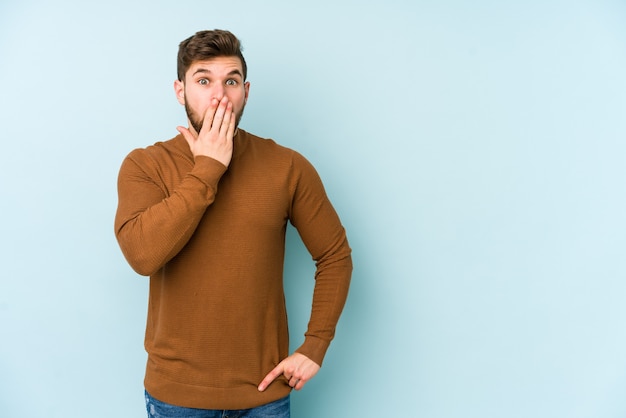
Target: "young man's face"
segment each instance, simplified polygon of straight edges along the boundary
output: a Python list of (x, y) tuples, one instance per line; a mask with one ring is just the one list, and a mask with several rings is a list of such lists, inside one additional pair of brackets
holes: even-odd
[(176, 80), (174, 84), (175, 91), (178, 101), (185, 107), (191, 128), (199, 133), (203, 123), (205, 113), (212, 99), (216, 98), (219, 102), (225, 96), (232, 103), (237, 125), (241, 119), (248, 96), (250, 83), (243, 80), (242, 65), (238, 57), (216, 57), (208, 60), (194, 62), (186, 72), (184, 81)]

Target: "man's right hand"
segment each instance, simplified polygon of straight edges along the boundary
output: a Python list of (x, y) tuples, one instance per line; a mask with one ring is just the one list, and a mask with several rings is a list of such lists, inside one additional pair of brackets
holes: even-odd
[(236, 119), (233, 109), (233, 104), (225, 97), (220, 101), (213, 98), (205, 113), (202, 128), (198, 134), (192, 127), (186, 128), (181, 126), (177, 127), (178, 132), (182, 134), (187, 141), (194, 157), (202, 155), (210, 157), (218, 161), (228, 167), (232, 158), (233, 146), (233, 138), (235, 129)]

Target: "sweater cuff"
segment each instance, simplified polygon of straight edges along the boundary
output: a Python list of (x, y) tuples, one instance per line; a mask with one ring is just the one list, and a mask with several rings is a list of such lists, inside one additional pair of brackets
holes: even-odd
[(310, 336), (306, 336), (304, 343), (297, 349), (295, 351), (306, 356), (320, 366), (322, 366), (323, 359), (330, 344), (330, 342), (316, 337)]
[(207, 156), (197, 156), (194, 158), (195, 164), (190, 174), (197, 178), (202, 182), (210, 189), (216, 191), (219, 181), (228, 168), (217, 160)]

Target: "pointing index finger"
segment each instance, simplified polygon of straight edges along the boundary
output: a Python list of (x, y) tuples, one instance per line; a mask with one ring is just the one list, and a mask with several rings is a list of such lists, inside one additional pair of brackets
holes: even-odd
[(264, 391), (276, 378), (284, 373), (284, 369), (282, 363), (279, 363), (273, 370), (269, 372), (263, 380), (258, 387), (259, 392), (260, 391)]

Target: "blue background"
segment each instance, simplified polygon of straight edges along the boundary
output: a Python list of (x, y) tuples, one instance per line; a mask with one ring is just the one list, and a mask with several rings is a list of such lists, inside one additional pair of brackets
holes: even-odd
[[(294, 417), (588, 417), (626, 417), (626, 266), (625, 262), (626, 2), (603, 0), (573, 1), (400, 1), (140, 1), (4, 0), (0, 5), (0, 189), (0, 280), (0, 417), (144, 417), (142, 383), (145, 359), (143, 344), (148, 280), (133, 273), (122, 257), (113, 235), (117, 171), (129, 150), (172, 137), (186, 118), (172, 88), (178, 42), (200, 29), (226, 28), (243, 41), (252, 87), (242, 127), (300, 151), (315, 164), (348, 231), (355, 262), (352, 290), (334, 342), (318, 376), (292, 398)], [(314, 266), (296, 234), (290, 229), (286, 278), (293, 346), (299, 345), (308, 318)]]

